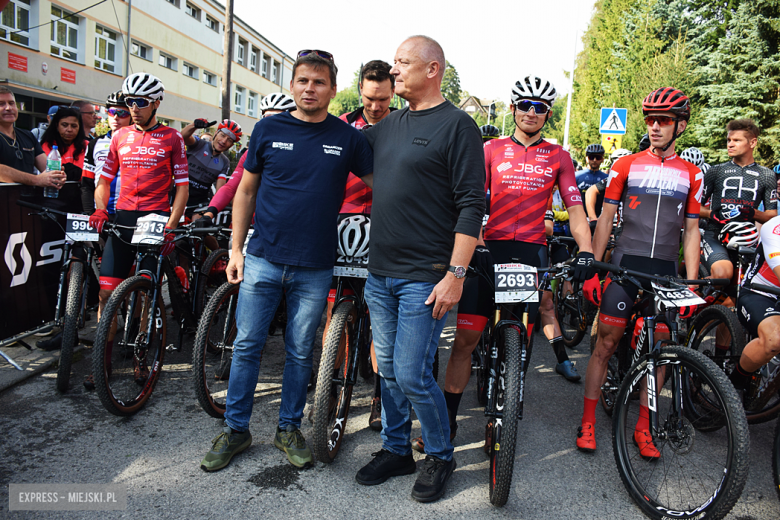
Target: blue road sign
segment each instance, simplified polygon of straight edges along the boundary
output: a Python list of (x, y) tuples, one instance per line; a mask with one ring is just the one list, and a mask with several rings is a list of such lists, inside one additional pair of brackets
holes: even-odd
[(627, 113), (627, 109), (621, 108), (601, 108), (600, 129), (600, 133), (603, 134), (623, 135), (626, 133)]

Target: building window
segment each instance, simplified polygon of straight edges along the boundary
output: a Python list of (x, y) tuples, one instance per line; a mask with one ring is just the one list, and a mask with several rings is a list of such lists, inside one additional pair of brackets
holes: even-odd
[(280, 65), (279, 62), (274, 61), (273, 65), (271, 82), (278, 84), (280, 83), (279, 70)]
[(159, 58), (159, 62), (158, 60), (159, 65), (172, 70), (177, 70), (177, 59), (167, 55), (160, 53)]
[(178, 8), (179, 6), (179, 0), (165, 0), (169, 3)]
[(200, 20), (201, 14), (201, 10), (197, 7), (187, 2), (186, 5), (185, 10), (186, 14), (187, 14), (194, 18), (198, 20)]
[(158, 116), (157, 119), (157, 121), (163, 125), (167, 126), (171, 126), (173, 125), (173, 121), (169, 119), (162, 118)]
[(115, 72), (116, 66), (115, 57), (115, 53), (117, 41), (117, 33), (97, 25), (95, 33), (95, 67), (110, 72)]
[(211, 17), (207, 15), (206, 18), (206, 23), (207, 27), (216, 32), (219, 33), (219, 27), (220, 25), (218, 21)]
[(0, 18), (0, 38), (24, 45), (29, 45), (29, 30), (30, 0), (11, 0), (2, 11)]
[(205, 70), (203, 70), (203, 72), (204, 82), (208, 84), (213, 86), (217, 86), (217, 77), (216, 75)]
[(255, 47), (251, 47), (250, 53), (249, 68), (252, 72), (257, 72), (257, 57), (258, 51)]
[(247, 115), (251, 117), (257, 117), (256, 108), (257, 110), (257, 102), (258, 94), (250, 91), (248, 96), (247, 107)]
[(245, 89), (237, 85), (235, 87), (234, 105), (235, 105), (234, 111), (238, 113), (244, 113), (244, 105)]
[(183, 64), (183, 72), (185, 75), (194, 79), (198, 79), (198, 67), (189, 64), (185, 62)]
[(247, 42), (239, 37), (238, 44), (236, 50), (236, 57), (235, 61), (240, 65), (245, 65), (245, 61), (246, 49)]
[(153, 56), (153, 52), (151, 47), (145, 45), (135, 41), (133, 41), (131, 45), (131, 54), (138, 57), (148, 61), (152, 61)]
[(263, 78), (268, 78), (268, 65), (270, 58), (266, 55), (262, 60), (261, 62), (262, 66), (262, 71), (261, 73)]
[(79, 19), (67, 11), (54, 6), (51, 7), (51, 55), (58, 56), (71, 60), (78, 61), (78, 41)]

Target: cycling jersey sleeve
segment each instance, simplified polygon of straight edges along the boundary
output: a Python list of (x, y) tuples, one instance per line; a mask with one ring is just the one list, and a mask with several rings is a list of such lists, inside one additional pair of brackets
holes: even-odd
[(764, 211), (768, 211), (777, 210), (777, 182), (774, 173), (767, 169), (763, 169), (761, 180), (764, 185), (763, 194), (763, 199)]
[[(492, 145), (493, 141), (489, 141), (483, 145), (485, 169), (486, 167), (486, 173), (485, 192), (486, 194), (490, 191), (491, 175), (491, 164), (493, 152), (494, 147)], [(488, 206), (488, 212), (489, 210), (489, 204)]]
[(714, 188), (714, 183), (718, 174), (717, 173), (720, 165), (716, 165), (711, 167), (704, 176), (704, 179), (702, 184), (703, 188), (701, 200), (701, 205), (706, 205), (712, 195)]
[(176, 132), (171, 143), (171, 156), (175, 186), (184, 185), (189, 184), (188, 164), (187, 160), (186, 149), (183, 138), (179, 132)]
[(628, 168), (622, 168), (618, 171), (618, 167), (629, 163), (627, 162), (622, 162), (619, 164), (615, 163), (615, 169), (611, 169), (608, 177), (606, 180), (606, 187), (605, 191), (604, 202), (616, 205), (620, 203), (626, 184), (628, 176)]
[(594, 185), (598, 191), (599, 195), (604, 195), (605, 191), (606, 191), (607, 183), (608, 178), (605, 178)]
[(567, 208), (574, 206), (582, 206), (582, 197), (577, 184), (573, 165), (569, 153), (562, 149), (560, 149), (558, 180), (559, 191)]
[(696, 167), (692, 165), (689, 168), (690, 188), (688, 191), (686, 199), (686, 218), (698, 219), (701, 203), (703, 191), (703, 173)]
[(219, 189), (211, 200), (208, 205), (217, 208), (220, 212), (224, 210), (227, 205), (232, 201), (239, 185), (244, 172), (244, 164), (247, 154), (245, 153), (239, 161), (229, 181)]
[(761, 227), (760, 236), (764, 254), (765, 260), (769, 267), (773, 270), (780, 265), (780, 217), (774, 217), (767, 222)]
[(113, 180), (116, 176), (119, 169), (119, 156), (117, 148), (117, 141), (118, 143), (117, 134), (114, 134), (112, 138), (107, 157), (103, 165), (100, 175), (104, 177), (109, 181)]

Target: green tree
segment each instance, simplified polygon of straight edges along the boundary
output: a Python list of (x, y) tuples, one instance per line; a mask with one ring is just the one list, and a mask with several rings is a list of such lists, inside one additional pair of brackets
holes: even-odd
[(459, 105), (462, 98), (462, 94), (459, 77), (456, 68), (448, 61), (446, 61), (446, 66), (441, 86), (441, 91), (443, 96), (457, 106)]
[(361, 69), (359, 67), (355, 72), (350, 86), (338, 92), (334, 98), (330, 103), (328, 109), (329, 113), (338, 117), (345, 113), (351, 112), (357, 109), (361, 106), (361, 100), (358, 87)]

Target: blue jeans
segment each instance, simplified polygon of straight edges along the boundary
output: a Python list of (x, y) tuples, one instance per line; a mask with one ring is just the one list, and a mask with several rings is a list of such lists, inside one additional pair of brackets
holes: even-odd
[(411, 412), (412, 406), (421, 425), (426, 454), (450, 461), (454, 452), (450, 437), (449, 420), (443, 393), (433, 377), (432, 370), (434, 358), (446, 319), (435, 320), (432, 315), (433, 305), (425, 305), (425, 301), (436, 284), (387, 277), (370, 274), (366, 283), (365, 296), (370, 310), (374, 344), (381, 383), (382, 401), (382, 436), (384, 449), (401, 456), (411, 453)]
[(284, 292), (287, 304), (287, 323), (285, 343), (286, 358), (283, 376), (281, 401), (278, 426), (283, 429), (288, 425), (300, 427), (312, 365), (312, 355), (316, 331), (321, 321), (332, 279), (332, 269), (315, 269), (271, 263), (262, 258), (248, 254), (245, 259), (244, 278), (241, 284), (236, 312), (237, 332), (230, 374), (225, 416), (225, 423), (236, 431), (248, 431), (258, 377), (261, 355), (268, 334), (269, 326)]

